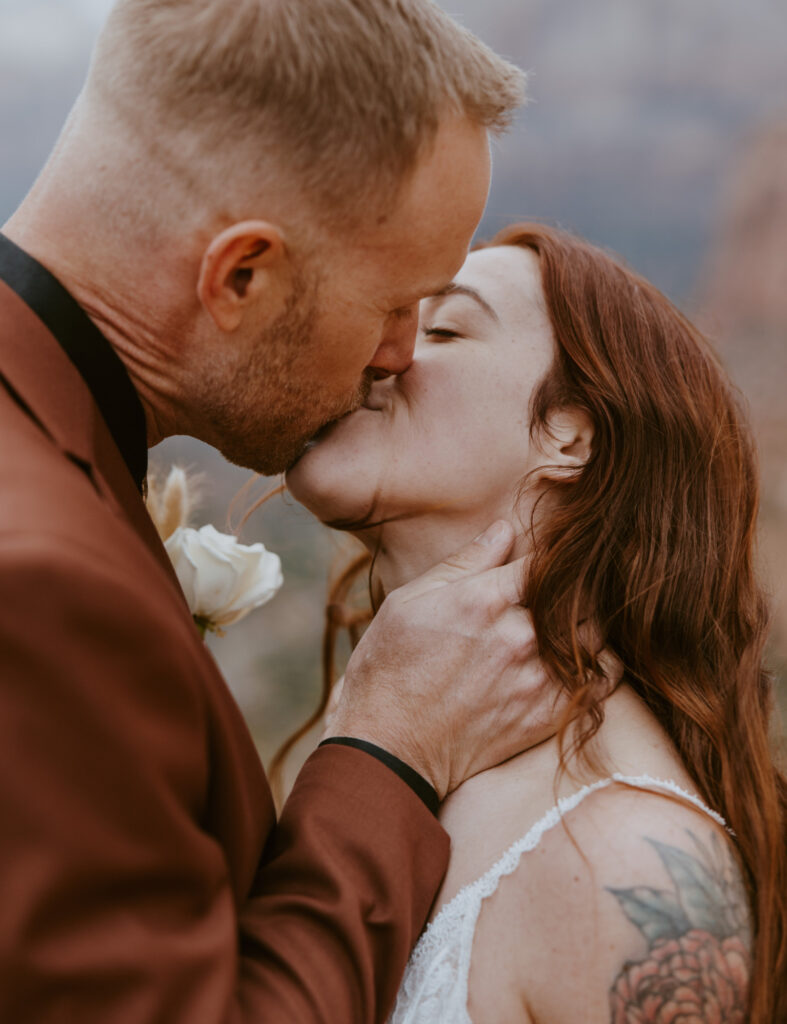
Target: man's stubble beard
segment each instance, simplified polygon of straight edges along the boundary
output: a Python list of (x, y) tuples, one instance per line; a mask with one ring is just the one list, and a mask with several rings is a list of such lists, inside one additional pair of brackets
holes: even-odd
[(338, 396), (322, 380), (310, 378), (309, 373), (319, 341), (316, 335), (319, 309), (317, 282), (299, 282), (281, 315), (258, 339), (248, 359), (230, 369), (221, 362), (203, 378), (204, 409), (210, 422), (213, 443), (229, 461), (264, 475), (272, 475), (286, 471), (303, 453), (308, 443), (322, 428), (359, 407), (368, 395), (374, 375), (367, 370), (352, 393)]

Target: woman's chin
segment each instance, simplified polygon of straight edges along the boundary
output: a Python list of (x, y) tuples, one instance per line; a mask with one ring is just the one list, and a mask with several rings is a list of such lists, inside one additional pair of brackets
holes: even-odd
[(288, 491), (296, 500), (320, 520), (329, 525), (337, 523), (361, 521), (368, 513), (373, 497), (369, 487), (362, 485), (347, 472), (347, 468), (321, 451), (318, 444), (307, 449), (286, 473), (285, 480)]
[(320, 485), (320, 472), (314, 472), (310, 464), (312, 451), (312, 447), (307, 447), (303, 454), (287, 471), (285, 475), (285, 482), (288, 491), (296, 500), (320, 518), (319, 508), (330, 501), (330, 497), (324, 494), (324, 486)]
[(377, 411), (363, 408), (327, 426), (308, 444), (305, 451), (286, 473), (286, 485), (293, 497), (326, 524), (361, 523), (368, 520), (379, 499), (390, 443), (388, 433), (379, 429), (386, 423)]

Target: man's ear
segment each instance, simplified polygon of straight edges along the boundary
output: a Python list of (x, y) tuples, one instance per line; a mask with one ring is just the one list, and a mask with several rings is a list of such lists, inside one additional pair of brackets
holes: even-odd
[(289, 260), (281, 229), (266, 221), (245, 221), (233, 225), (214, 237), (203, 256), (198, 285), (198, 298), (219, 329), (228, 333), (237, 329), (248, 307), (265, 297), (269, 299), (269, 314), (272, 319), (281, 311), (284, 281), (288, 277)]
[(539, 436), (538, 445), (541, 455), (534, 474), (537, 479), (558, 481), (569, 480), (578, 475), (587, 463), (591, 455), (594, 430), (590, 417), (583, 410), (573, 407), (555, 409), (549, 414), (547, 421)]

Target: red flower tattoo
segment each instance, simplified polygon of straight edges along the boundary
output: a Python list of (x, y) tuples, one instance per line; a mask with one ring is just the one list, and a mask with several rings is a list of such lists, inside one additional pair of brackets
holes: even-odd
[(692, 930), (679, 938), (662, 940), (654, 944), (645, 960), (625, 966), (610, 994), (612, 1024), (744, 1024), (749, 980), (748, 951), (739, 937), (734, 936), (721, 941), (706, 931)]
[(644, 959), (626, 962), (610, 990), (611, 1024), (742, 1024), (746, 1022), (750, 980), (749, 911), (739, 871), (714, 834), (710, 849), (689, 832), (697, 852), (693, 853), (649, 839), (673, 881), (673, 892), (643, 886), (611, 890), (622, 910), (649, 943)]

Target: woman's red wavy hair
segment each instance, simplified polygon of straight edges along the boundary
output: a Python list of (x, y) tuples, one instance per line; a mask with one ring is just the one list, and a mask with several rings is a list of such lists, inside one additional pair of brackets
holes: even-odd
[(577, 630), (581, 609), (591, 609), (606, 644), (622, 661), (626, 677), (664, 726), (705, 799), (723, 815), (735, 833), (756, 920), (750, 1022), (758, 1024), (787, 1020), (787, 783), (775, 764), (769, 731), (773, 709), (773, 683), (762, 664), (770, 617), (753, 566), (759, 487), (755, 446), (739, 398), (704, 337), (655, 287), (588, 243), (544, 226), (525, 224), (504, 230), (488, 244), (523, 246), (538, 254), (546, 303), (557, 347), (554, 365), (532, 398), (531, 432), (546, 429), (549, 411), (560, 406), (582, 408), (595, 429), (592, 458), (578, 478), (555, 486), (558, 500), (540, 527), (523, 599), (532, 614), (542, 657), (572, 696), (573, 709), (583, 717), (582, 743), (595, 732), (602, 718), (602, 698), (594, 681), (595, 658), (583, 646)]

